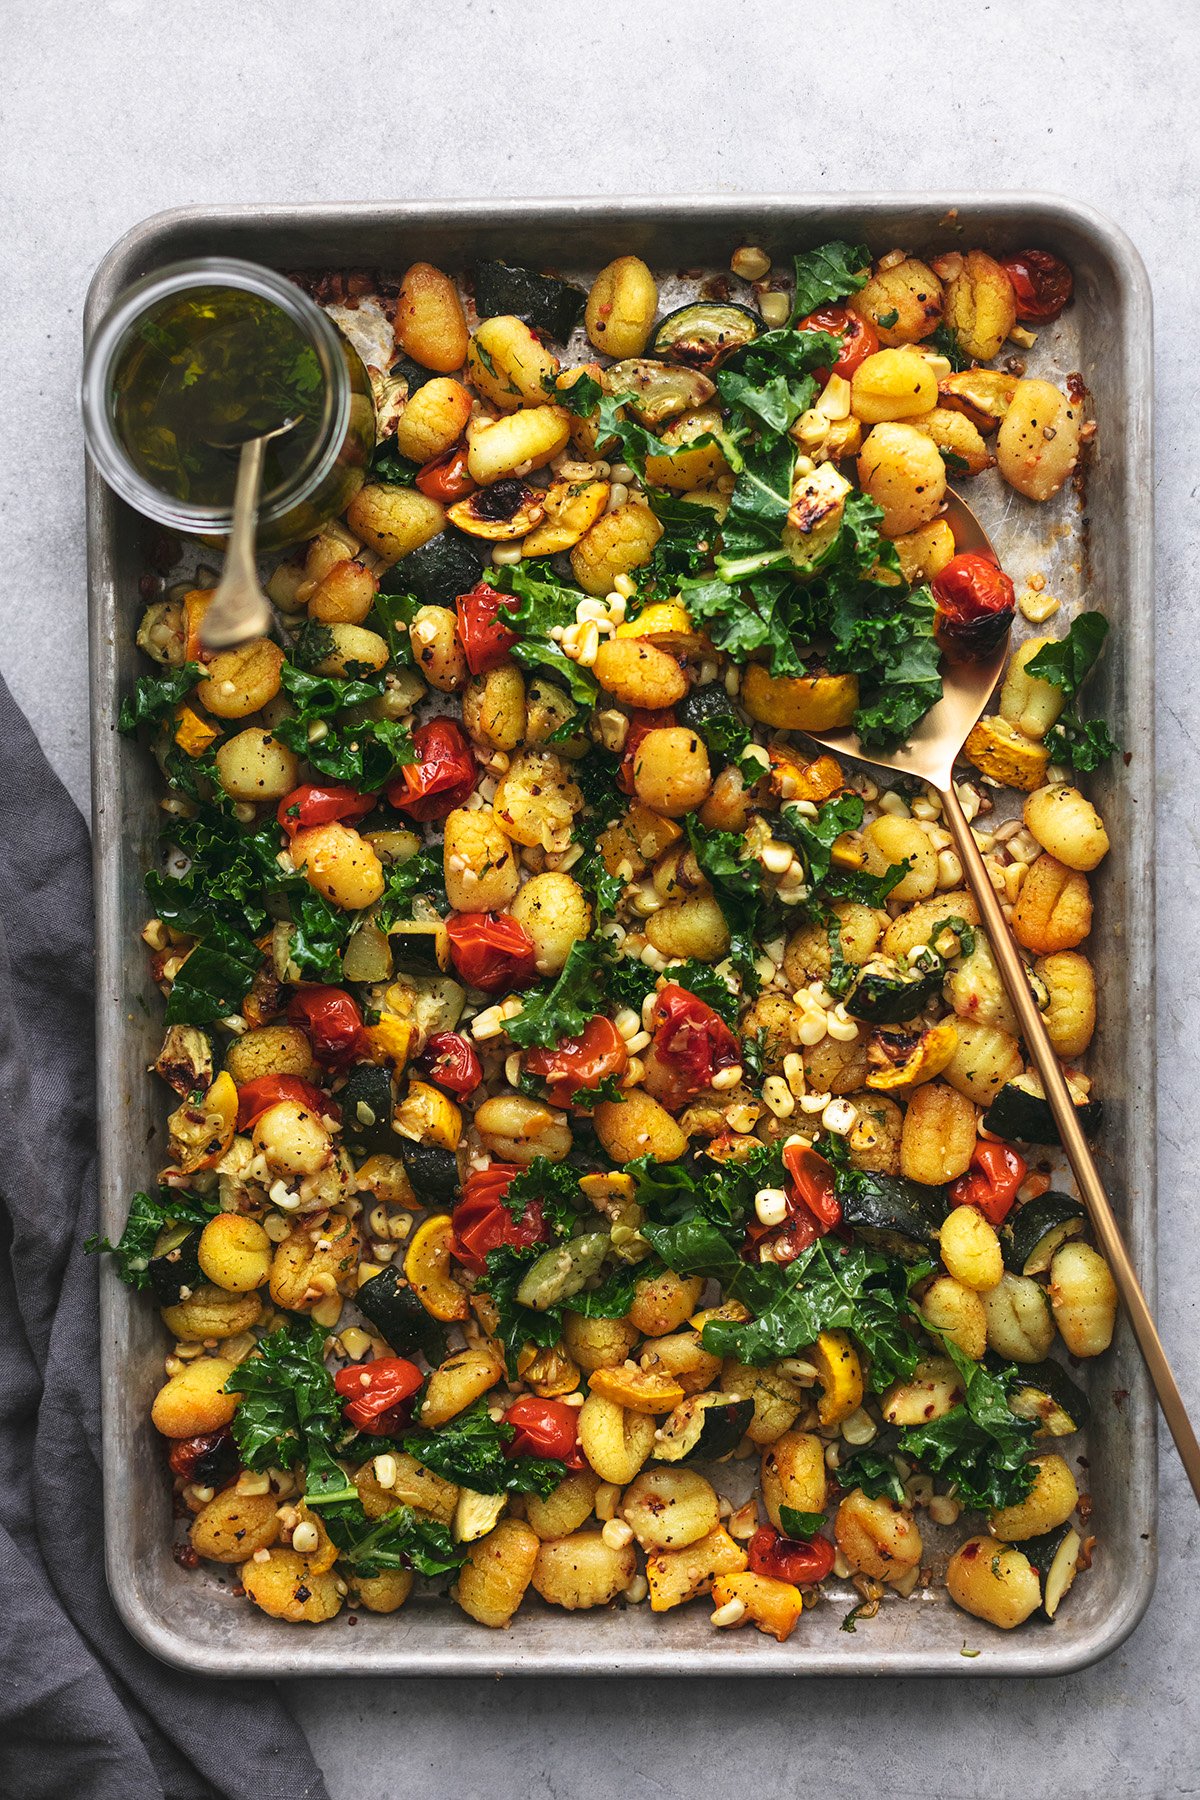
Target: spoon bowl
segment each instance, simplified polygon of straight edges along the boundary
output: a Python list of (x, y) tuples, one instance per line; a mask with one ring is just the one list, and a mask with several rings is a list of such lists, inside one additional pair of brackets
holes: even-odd
[(266, 445), (290, 432), (299, 421), (293, 416), (268, 433), (243, 440), (217, 443), (219, 448), (238, 448), (240, 452), (225, 566), (213, 599), (205, 613), (200, 628), (201, 645), (208, 651), (227, 650), (252, 639), (281, 632), (273, 610), (259, 580), (255, 560), (259, 498)]

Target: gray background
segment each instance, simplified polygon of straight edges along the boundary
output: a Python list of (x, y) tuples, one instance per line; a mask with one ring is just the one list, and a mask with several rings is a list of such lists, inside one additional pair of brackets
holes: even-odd
[[(1103, 208), (1130, 232), (1148, 264), (1157, 306), (1158, 524), (1161, 1321), (1184, 1390), (1200, 1410), (1200, 1264), (1193, 1141), (1200, 978), (1187, 906), (1198, 894), (1196, 651), (1198, 637), (1197, 378), (1200, 13), (1193, 0), (1015, 0), (989, 7), (974, 0), (842, 0), (840, 7), (734, 0), (583, 6), (576, 0), (378, 0), (364, 8), (285, 0), (8, 0), (0, 199), (4, 257), (0, 351), (0, 665), (71, 791), (87, 806), (87, 712), (81, 445), (74, 404), (82, 298), (94, 263), (125, 227), (151, 211), (186, 202), (953, 187), (1055, 189)], [(1131, 1640), (1098, 1668), (1056, 1683), (811, 1683), (323, 1682), (294, 1687), (291, 1698), (338, 1800), (417, 1792), (433, 1800), (524, 1800), (759, 1793), (1023, 1800), (1102, 1793), (1110, 1800), (1200, 1794), (1196, 1509), (1171, 1446), (1162, 1449), (1161, 1577), (1149, 1614)]]

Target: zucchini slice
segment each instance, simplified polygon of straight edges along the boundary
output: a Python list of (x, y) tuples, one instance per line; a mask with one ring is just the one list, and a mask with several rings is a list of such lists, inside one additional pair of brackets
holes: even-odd
[(1052, 1622), (1060, 1604), (1072, 1585), (1078, 1570), (1082, 1541), (1078, 1531), (1069, 1522), (1041, 1536), (1023, 1541), (1019, 1546), (1038, 1575), (1042, 1589), (1042, 1602), (1038, 1616)]
[(707, 1393), (687, 1399), (668, 1416), (656, 1435), (656, 1444), (652, 1454), (655, 1460), (673, 1463), (720, 1460), (732, 1453), (744, 1435), (753, 1415), (754, 1399), (731, 1398), (722, 1394)]
[(1082, 1235), (1086, 1220), (1085, 1209), (1079, 1200), (1062, 1192), (1049, 1190), (1020, 1207), (1005, 1224), (1000, 1234), (1005, 1265), (1012, 1271), (1029, 1276), (1045, 1273), (1049, 1268), (1054, 1253), (1064, 1241)]
[(601, 385), (608, 395), (630, 394), (629, 409), (642, 424), (652, 428), (682, 413), (696, 410), (714, 397), (716, 390), (712, 381), (700, 371), (671, 365), (648, 358), (629, 358), (612, 365), (602, 373)]
[(387, 594), (412, 594), (423, 603), (452, 606), (459, 595), (466, 593), (479, 582), (482, 552), (466, 535), (452, 529), (447, 529), (408, 554), (381, 575), (381, 591)]
[(900, 1024), (912, 1019), (941, 991), (946, 967), (934, 952), (933, 967), (923, 968), (918, 965), (905, 970), (897, 962), (888, 973), (879, 968), (864, 970), (845, 999), (846, 1011), (854, 1017), (872, 1024)]
[(731, 759), (721, 746), (735, 740), (738, 728), (744, 726), (721, 682), (716, 682), (704, 687), (694, 687), (676, 707), (676, 715), (680, 724), (699, 733), (713, 757), (722, 764)]
[(389, 1146), (393, 1154), (399, 1154), (418, 1200), (422, 1206), (446, 1207), (453, 1203), (459, 1191), (459, 1175), (457, 1162), (454, 1153), (438, 1145), (418, 1143), (394, 1133)]
[(385, 1066), (368, 1063), (354, 1065), (336, 1096), (341, 1113), (343, 1130), (347, 1143), (357, 1150), (395, 1154), (396, 1139), (391, 1126), (395, 1097), (391, 1077)]
[(184, 1223), (167, 1226), (159, 1233), (148, 1266), (149, 1279), (157, 1302), (162, 1307), (177, 1305), (190, 1292), (206, 1284), (207, 1279), (197, 1262), (201, 1228)]
[[(999, 1092), (982, 1120), (985, 1129), (1000, 1138), (1042, 1144), (1058, 1144), (1060, 1139), (1049, 1104), (1037, 1086), (1035, 1077), (1024, 1073), (1008, 1083)], [(1102, 1105), (1097, 1100), (1076, 1105), (1080, 1124), (1086, 1135), (1092, 1136), (1101, 1123)]]
[(476, 310), (481, 320), (499, 315), (514, 316), (560, 343), (566, 343), (583, 315), (587, 298), (586, 292), (578, 286), (526, 268), (497, 261), (483, 261), (477, 267), (475, 277)]
[(397, 972), (427, 975), (444, 972), (450, 965), (450, 945), (445, 923), (440, 920), (429, 921), (405, 920), (394, 925), (388, 934), (393, 953), (394, 967)]
[(685, 305), (666, 316), (654, 332), (650, 348), (656, 357), (710, 374), (730, 356), (754, 341), (763, 329), (760, 315), (748, 308), (734, 303), (702, 301)]
[(1055, 1437), (1068, 1436), (1086, 1427), (1090, 1418), (1090, 1404), (1086, 1395), (1057, 1362), (1047, 1360), (1040, 1363), (1023, 1366), (1009, 1387), (1007, 1396), (1009, 1408), (1017, 1417), (1036, 1423), (1035, 1437)]
[(925, 1186), (900, 1176), (858, 1172), (839, 1194), (843, 1224), (851, 1228), (864, 1243), (910, 1262), (919, 1260), (935, 1247), (937, 1231), (947, 1211), (948, 1193), (946, 1186)]
[(355, 1304), (397, 1354), (406, 1355), (418, 1350), (434, 1367), (444, 1359), (447, 1347), (445, 1330), (424, 1308), (412, 1287), (405, 1281), (399, 1268), (388, 1266), (359, 1287), (354, 1297)]

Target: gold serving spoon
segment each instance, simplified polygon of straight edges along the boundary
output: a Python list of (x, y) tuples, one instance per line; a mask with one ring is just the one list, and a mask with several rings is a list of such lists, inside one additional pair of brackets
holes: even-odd
[(299, 420), (292, 417), (269, 433), (220, 447), (240, 449), (225, 565), (212, 602), (205, 611), (200, 628), (201, 644), (206, 651), (220, 651), (279, 631), (275, 613), (259, 581), (255, 558), (260, 490), (267, 443), (290, 432)]
[[(977, 903), (1007, 993), (1019, 1019), (1023, 1038), (1036, 1066), (1063, 1145), (1154, 1386), (1161, 1408), (1196, 1496), (1200, 1501), (1200, 1447), (1145, 1297), (1122, 1238), (1075, 1107), (1031, 989), (1023, 963), (954, 787), (952, 768), (969, 733), (981, 715), (1002, 671), (1008, 648), (1004, 644), (989, 660), (950, 664), (944, 671), (944, 695), (925, 717), (905, 745), (887, 754), (864, 749), (852, 729), (806, 734), (836, 752), (925, 780), (936, 791), (968, 885)], [(976, 551), (1000, 562), (977, 518), (955, 494), (949, 494), (945, 515), (954, 533), (956, 552)]]

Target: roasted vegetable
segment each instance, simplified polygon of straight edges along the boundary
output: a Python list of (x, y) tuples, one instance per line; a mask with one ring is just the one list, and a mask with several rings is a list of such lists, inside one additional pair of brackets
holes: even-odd
[(1078, 1571), (1082, 1542), (1079, 1532), (1068, 1522), (1041, 1536), (1023, 1541), (1020, 1547), (1041, 1581), (1042, 1602), (1038, 1615), (1052, 1622), (1062, 1600), (1072, 1585)]
[(858, 1171), (839, 1190), (843, 1223), (867, 1244), (911, 1262), (919, 1260), (936, 1247), (938, 1229), (946, 1213), (948, 1190), (944, 1187), (926, 1186), (902, 1177)]
[(1064, 1193), (1050, 1190), (1028, 1201), (1012, 1214), (1002, 1229), (1001, 1240), (1006, 1267), (1018, 1273), (1031, 1276), (1046, 1273), (1054, 1253), (1062, 1242), (1083, 1233), (1086, 1220), (1085, 1208), (1077, 1199)]
[(562, 280), (525, 268), (496, 261), (484, 261), (477, 266), (475, 278), (476, 311), (481, 319), (509, 314), (560, 343), (565, 343), (582, 318), (587, 296), (584, 290)]
[(667, 1417), (657, 1431), (653, 1458), (663, 1462), (718, 1461), (730, 1454), (742, 1439), (753, 1417), (754, 1403), (753, 1398), (731, 1398), (724, 1394), (706, 1393), (685, 1400)]
[[(1036, 1077), (1027, 1074), (1016, 1077), (1001, 1089), (982, 1120), (984, 1128), (997, 1137), (1039, 1144), (1056, 1144), (1060, 1142), (1058, 1131), (1048, 1102), (1036, 1084)], [(1102, 1104), (1096, 1100), (1077, 1105), (1080, 1126), (1089, 1137), (1098, 1129), (1102, 1115)]]
[(1017, 1417), (1035, 1422), (1038, 1436), (1066, 1436), (1085, 1428), (1090, 1418), (1090, 1405), (1085, 1394), (1058, 1363), (1048, 1360), (1039, 1363), (1023, 1365), (1008, 1392), (1008, 1405)]
[(397, 1153), (402, 1143), (392, 1131), (392, 1117), (395, 1101), (392, 1079), (385, 1065), (361, 1063), (354, 1066), (336, 1097), (341, 1113), (343, 1131), (346, 1141), (355, 1151)]
[(481, 563), (481, 550), (466, 536), (455, 529), (446, 529), (404, 557), (381, 576), (380, 584), (383, 594), (411, 594), (426, 605), (452, 606), (459, 595), (469, 592), (478, 583)]
[(201, 1228), (178, 1223), (167, 1228), (158, 1237), (148, 1267), (151, 1286), (159, 1306), (174, 1306), (189, 1292), (205, 1284), (206, 1278), (201, 1269), (198, 1258)]
[(433, 1367), (439, 1365), (447, 1354), (446, 1334), (441, 1325), (422, 1305), (412, 1287), (407, 1284), (399, 1268), (393, 1265), (383, 1269), (360, 1287), (354, 1296), (355, 1304), (397, 1355), (406, 1356), (419, 1351)]
[(702, 301), (680, 307), (665, 317), (652, 334), (651, 349), (655, 356), (710, 374), (733, 354), (755, 340), (763, 327), (761, 317), (748, 308), (737, 304)]
[(926, 958), (927, 967), (917, 963), (906, 968), (897, 963), (886, 971), (876, 963), (868, 964), (855, 983), (845, 1001), (846, 1011), (854, 1017), (873, 1024), (900, 1024), (913, 1018), (940, 993), (946, 967), (935, 952)]

